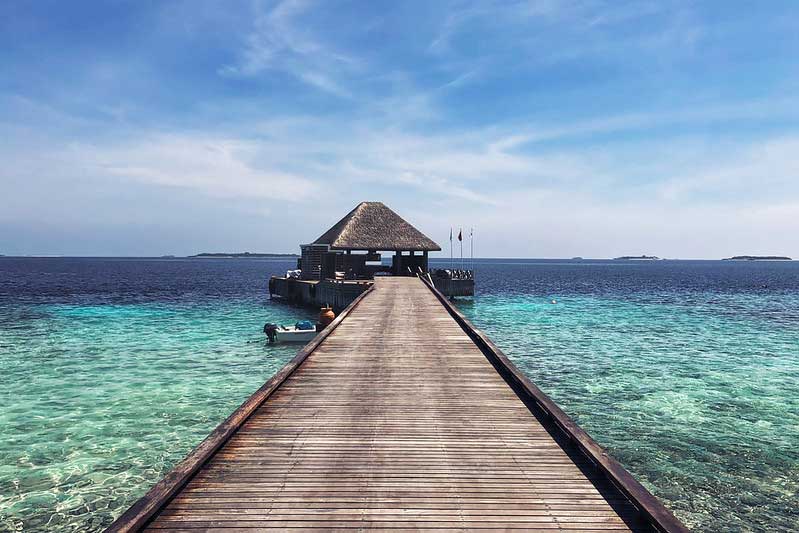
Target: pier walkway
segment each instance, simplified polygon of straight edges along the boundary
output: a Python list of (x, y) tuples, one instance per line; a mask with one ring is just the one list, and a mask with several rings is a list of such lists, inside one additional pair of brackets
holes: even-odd
[(247, 402), (179, 466), (110, 527), (108, 531), (204, 531), (247, 532), (266, 529), (417, 531), (421, 530), (630, 531), (687, 531), (671, 514), (524, 377), (444, 299), (418, 278), (380, 278), (340, 318)]

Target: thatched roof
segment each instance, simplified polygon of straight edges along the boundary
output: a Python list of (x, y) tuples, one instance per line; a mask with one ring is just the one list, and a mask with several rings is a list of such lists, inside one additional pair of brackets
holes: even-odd
[(373, 250), (394, 251), (441, 251), (440, 246), (412, 226), (393, 211), (381, 202), (362, 202), (312, 244), (327, 244), (333, 249)]

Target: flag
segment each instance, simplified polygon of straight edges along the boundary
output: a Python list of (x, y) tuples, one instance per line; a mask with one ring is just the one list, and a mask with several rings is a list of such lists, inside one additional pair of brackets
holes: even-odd
[(462, 229), (459, 229), (458, 240), (462, 242), (463, 238), (462, 237)]
[(451, 227), (449, 240), (452, 242), (453, 238), (453, 230)]

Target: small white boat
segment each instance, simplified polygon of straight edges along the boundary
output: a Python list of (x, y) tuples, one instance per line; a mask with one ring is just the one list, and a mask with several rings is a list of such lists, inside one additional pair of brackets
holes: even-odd
[(294, 326), (284, 326), (271, 323), (267, 323), (264, 327), (264, 332), (270, 342), (289, 342), (306, 343), (313, 339), (317, 333), (316, 329), (310, 321), (305, 320), (297, 322)]
[(315, 329), (299, 329), (295, 326), (279, 326), (275, 333), (278, 342), (298, 342), (307, 343), (315, 337), (317, 333)]

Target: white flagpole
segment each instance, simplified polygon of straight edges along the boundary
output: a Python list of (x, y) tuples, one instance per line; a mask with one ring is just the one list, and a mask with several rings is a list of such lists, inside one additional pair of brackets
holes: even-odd
[(453, 256), (453, 241), (452, 243), (453, 235), (453, 229), (451, 226), (450, 237), (450, 245), (451, 253), (450, 270), (454, 269), (453, 268), (453, 261), (454, 263)]
[(473, 272), (474, 268), (474, 255), (473, 250), (474, 252), (473, 241), (473, 227), (471, 227), (470, 230), (470, 268)]
[(459, 230), (459, 234), (460, 240), (459, 238), (460, 243), (461, 261), (461, 270), (464, 270), (463, 255), (463, 244), (462, 227), (460, 227)]

